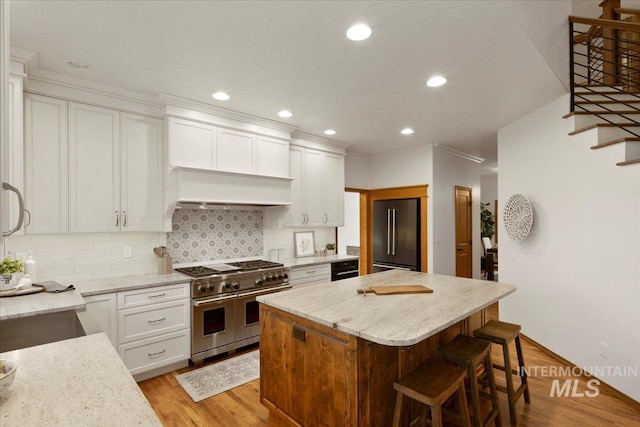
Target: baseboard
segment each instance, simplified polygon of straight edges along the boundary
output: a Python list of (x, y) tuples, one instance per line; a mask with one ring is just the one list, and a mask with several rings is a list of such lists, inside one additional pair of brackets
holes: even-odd
[[(640, 402), (636, 400), (615, 388), (599, 378), (592, 376), (600, 381), (600, 387), (604, 388), (613, 395), (634, 408), (640, 411)], [(581, 369), (579, 367), (570, 361), (559, 355), (532, 339), (521, 333), (520, 334), (521, 337), (526, 340), (532, 345), (538, 348), (543, 352), (552, 357), (560, 361), (568, 367)]]

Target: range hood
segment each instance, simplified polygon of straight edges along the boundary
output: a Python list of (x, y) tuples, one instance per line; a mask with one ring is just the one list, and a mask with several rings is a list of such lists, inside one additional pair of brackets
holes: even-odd
[(291, 205), (291, 183), (294, 178), (286, 177), (278, 177), (241, 173), (181, 167), (176, 167), (171, 169), (168, 179), (167, 186), (168, 213), (172, 214), (177, 204), (202, 203), (213, 205), (273, 206), (284, 206)]

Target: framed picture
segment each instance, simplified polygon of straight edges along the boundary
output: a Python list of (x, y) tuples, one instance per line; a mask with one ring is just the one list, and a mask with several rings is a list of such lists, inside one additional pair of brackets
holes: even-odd
[(315, 256), (315, 250), (314, 231), (306, 231), (304, 232), (294, 232), (295, 257), (300, 257)]

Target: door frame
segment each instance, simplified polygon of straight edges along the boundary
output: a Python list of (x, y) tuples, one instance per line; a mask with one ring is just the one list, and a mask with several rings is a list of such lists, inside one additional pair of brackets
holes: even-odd
[(473, 278), (473, 250), (474, 246), (473, 235), (473, 189), (468, 187), (460, 186), (456, 185), (454, 189), (454, 216), (455, 220), (454, 225), (454, 257), (455, 261), (454, 263), (456, 274), (457, 276), (458, 262), (457, 248), (458, 236), (457, 220), (458, 212), (457, 194), (459, 190), (468, 191), (469, 193), (469, 207), (468, 211), (469, 213), (467, 221), (468, 222), (467, 227), (470, 232), (470, 236), (469, 245), (470, 249), (469, 254), (469, 259), (471, 274), (469, 278)]
[(373, 273), (373, 205), (376, 200), (405, 199), (418, 198), (420, 207), (420, 243), (421, 241), (420, 271), (424, 272), (428, 272), (427, 210), (428, 184), (421, 185), (365, 190), (352, 188), (348, 188), (344, 191), (360, 192), (360, 245), (361, 249), (360, 258), (360, 275)]

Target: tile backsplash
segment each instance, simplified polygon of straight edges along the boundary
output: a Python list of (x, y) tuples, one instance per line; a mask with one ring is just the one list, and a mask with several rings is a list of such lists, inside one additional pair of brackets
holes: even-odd
[(169, 253), (173, 258), (174, 263), (183, 263), (224, 259), (255, 257), (263, 255), (263, 212), (259, 210), (216, 210), (182, 209), (174, 212), (172, 220), (172, 232), (167, 235), (167, 245)]

